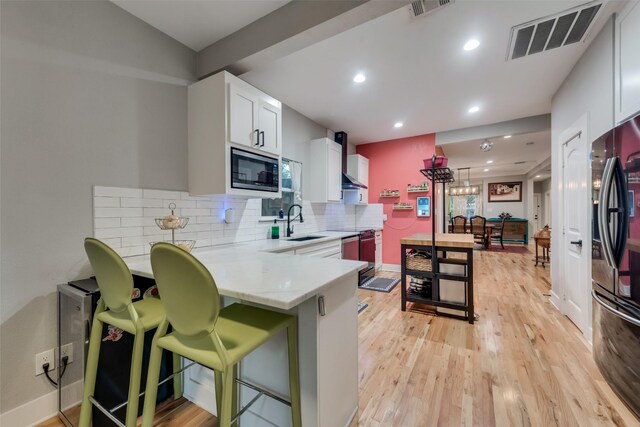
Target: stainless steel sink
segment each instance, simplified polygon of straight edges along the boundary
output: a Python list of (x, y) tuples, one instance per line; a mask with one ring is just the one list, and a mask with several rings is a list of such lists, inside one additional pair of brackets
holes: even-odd
[(288, 239), (289, 241), (300, 242), (311, 240), (319, 239), (327, 236), (303, 236), (305, 237), (291, 238)]

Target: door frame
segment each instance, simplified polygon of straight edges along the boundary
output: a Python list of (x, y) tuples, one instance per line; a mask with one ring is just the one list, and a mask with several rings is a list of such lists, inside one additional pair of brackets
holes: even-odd
[[(580, 134), (580, 138), (586, 144), (590, 143), (588, 131), (588, 117), (585, 113), (571, 126), (560, 133), (558, 151), (559, 155), (558, 172), (555, 181), (556, 196), (553, 215), (556, 220), (552, 227), (552, 242), (554, 242), (557, 263), (551, 266), (553, 287), (550, 300), (562, 314), (567, 315), (567, 310), (565, 272), (565, 261), (568, 248), (564, 235), (565, 223), (564, 217), (565, 213), (564, 186), (564, 159), (565, 147), (574, 135)], [(589, 297), (591, 288), (591, 261), (590, 252), (591, 238), (590, 233), (583, 247), (584, 255), (583, 266), (585, 273), (585, 279), (589, 286), (585, 289), (584, 300), (586, 304), (583, 322), (584, 327), (583, 334), (589, 343), (591, 341), (592, 333), (591, 316), (592, 308)], [(586, 181), (584, 209), (588, 216), (586, 221), (587, 227), (584, 232), (590, 230), (591, 222), (591, 197), (592, 185), (591, 180), (590, 145), (585, 148), (585, 171)]]
[[(542, 193), (537, 193), (533, 192), (533, 212), (535, 224), (535, 231), (541, 230), (544, 226), (543, 214), (544, 214), (542, 206), (543, 206), (542, 202), (543, 200)], [(538, 218), (536, 220), (535, 217), (537, 214)]]

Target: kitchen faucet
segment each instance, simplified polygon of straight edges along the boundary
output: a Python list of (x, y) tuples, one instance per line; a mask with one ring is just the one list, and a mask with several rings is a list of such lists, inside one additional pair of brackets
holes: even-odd
[(293, 218), (294, 221), (299, 215), (300, 219), (300, 223), (304, 223), (302, 212), (302, 206), (298, 204), (292, 204), (289, 208), (287, 212), (287, 222), (286, 237), (290, 237), (293, 233), (293, 226), (291, 226), (291, 219), (290, 215), (292, 208), (296, 207), (296, 206), (300, 208), (300, 211), (298, 215)]

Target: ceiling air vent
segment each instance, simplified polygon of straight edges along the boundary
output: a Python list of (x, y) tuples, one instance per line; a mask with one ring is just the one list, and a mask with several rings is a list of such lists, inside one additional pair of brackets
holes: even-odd
[(418, 17), (426, 14), (437, 8), (454, 2), (454, 0), (419, 0), (413, 1), (409, 4), (409, 10), (413, 18)]
[(517, 162), (513, 163), (516, 165), (526, 164), (525, 163), (527, 162), (525, 161), (519, 161)]
[(511, 29), (508, 59), (512, 60), (582, 41), (593, 23), (602, 6), (602, 2), (591, 2), (552, 16), (548, 16), (516, 26)]

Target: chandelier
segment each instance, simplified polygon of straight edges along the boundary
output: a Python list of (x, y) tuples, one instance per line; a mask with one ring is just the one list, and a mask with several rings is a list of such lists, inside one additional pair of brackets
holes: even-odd
[[(467, 179), (463, 186), (448, 187), (448, 191), (451, 196), (457, 196), (478, 195), (480, 192), (480, 188), (476, 185), (470, 185), (470, 168), (462, 168), (467, 170)], [(458, 182), (460, 182), (460, 169), (458, 169)]]

